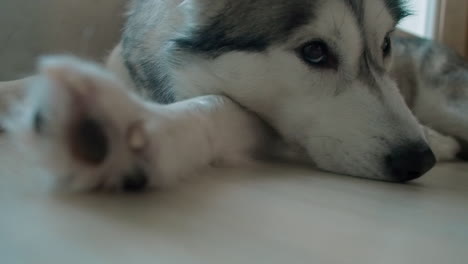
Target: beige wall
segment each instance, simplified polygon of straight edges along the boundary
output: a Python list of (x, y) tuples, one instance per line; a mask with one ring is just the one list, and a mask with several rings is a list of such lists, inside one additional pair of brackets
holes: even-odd
[[(124, 6), (127, 0), (0, 0), (0, 81), (13, 79), (30, 74), (33, 69), (34, 62), (38, 55), (67, 52), (94, 59), (102, 59), (118, 40), (123, 19)], [(468, 1), (462, 0), (439, 0), (447, 5), (441, 17), (441, 29), (439, 33), (439, 39), (463, 54), (468, 55)]]
[(66, 52), (90, 58), (102, 58), (109, 49), (118, 41), (123, 15), (123, 9), (126, 0), (0, 0), (0, 81), (12, 79), (28, 74), (32, 71), (35, 58), (39, 55)]

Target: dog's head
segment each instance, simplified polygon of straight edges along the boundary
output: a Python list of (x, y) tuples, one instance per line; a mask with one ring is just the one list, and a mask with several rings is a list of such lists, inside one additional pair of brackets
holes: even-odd
[(183, 5), (189, 12), (185, 34), (174, 41), (175, 50), (194, 56), (194, 63), (180, 67), (181, 77), (199, 88), (197, 93), (224, 93), (258, 114), (280, 132), (286, 139), (302, 146), (320, 169), (361, 177), (392, 181), (408, 181), (419, 177), (433, 167), (435, 158), (426, 141), (422, 130), (405, 103), (396, 85), (387, 75), (392, 59), (392, 46), (391, 35), (397, 23), (407, 15), (402, 0), (228, 0), (220, 1), (198, 0), (186, 0)]

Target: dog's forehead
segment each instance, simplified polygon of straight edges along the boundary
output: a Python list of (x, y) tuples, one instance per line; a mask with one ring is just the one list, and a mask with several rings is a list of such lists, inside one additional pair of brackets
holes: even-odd
[[(318, 17), (323, 17), (323, 13), (337, 12), (333, 16), (335, 21), (340, 20), (341, 11), (350, 20), (355, 20), (359, 23), (353, 22), (358, 28), (365, 29), (365, 35), (377, 35), (376, 38), (381, 39), (381, 34), (376, 33), (390, 30), (395, 24), (398, 18), (405, 15), (401, 4), (403, 0), (285, 0), (220, 0), (213, 6), (211, 0), (189, 0), (194, 5), (198, 5), (195, 10), (201, 10), (198, 17), (198, 21), (194, 21), (181, 38), (175, 39), (176, 46), (182, 50), (188, 50), (214, 57), (230, 51), (249, 51), (260, 52), (265, 50), (272, 44), (285, 41), (300, 28), (320, 23)], [(332, 6), (339, 6), (338, 11)]]
[(258, 0), (254, 1), (248, 0), (219, 0), (216, 5), (212, 5), (209, 0), (191, 0), (191, 2), (196, 8), (198, 15), (187, 30), (183, 37), (179, 38), (174, 41), (178, 48), (204, 54), (212, 57), (216, 57), (224, 53), (232, 51), (239, 51), (260, 52), (266, 50), (270, 45), (287, 39), (290, 34), (300, 27), (309, 23), (314, 16), (314, 12), (317, 1), (305, 0)]
[(362, 33), (367, 37), (371, 36), (373, 37), (382, 38), (381, 34), (386, 34), (396, 26), (402, 19), (410, 14), (406, 7), (406, 0), (344, 0), (346, 4), (350, 7), (360, 26), (363, 31)]
[(311, 22), (310, 29), (319, 29), (320, 33), (333, 41), (342, 47), (346, 47), (348, 54), (365, 54), (370, 57), (380, 57), (382, 44), (387, 34), (393, 30), (398, 22), (409, 13), (405, 9), (404, 0), (322, 0), (315, 11), (317, 19)]
[(377, 15), (381, 15), (381, 12), (387, 12), (391, 17), (394, 23), (398, 23), (400, 20), (409, 15), (407, 7), (407, 0), (344, 0), (351, 8), (358, 18), (363, 22), (366, 14), (378, 11)]

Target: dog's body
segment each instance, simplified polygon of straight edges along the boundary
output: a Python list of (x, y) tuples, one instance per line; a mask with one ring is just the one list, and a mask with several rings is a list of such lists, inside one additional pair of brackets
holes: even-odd
[[(468, 142), (468, 68), (463, 60), (443, 48), (416, 38), (390, 38), (396, 24), (407, 14), (400, 0), (260, 0), (256, 1), (240, 0), (136, 0), (131, 3), (128, 22), (121, 42), (110, 57), (107, 67), (121, 77), (122, 82), (103, 71), (85, 63), (67, 58), (50, 59), (40, 65), (42, 82), (31, 97), (32, 108), (24, 114), (23, 121), (33, 132), (31, 136), (41, 151), (46, 144), (50, 154), (42, 156), (64, 159), (57, 170), (59, 174), (66, 174), (69, 185), (79, 188), (113, 188), (140, 189), (149, 185), (165, 185), (194, 170), (215, 162), (237, 162), (254, 154), (294, 152), (295, 158), (303, 158), (325, 170), (354, 176), (392, 181), (407, 181), (420, 177), (434, 165), (436, 159), (428, 144), (440, 159), (454, 159), (456, 155), (463, 156), (463, 142)], [(135, 96), (123, 87), (133, 87), (140, 96)], [(414, 115), (424, 124), (440, 132), (421, 127)], [(400, 92), (390, 76), (398, 80)], [(52, 97), (60, 101), (48, 105)]]
[(444, 134), (456, 138), (460, 145), (460, 150), (457, 154), (458, 158), (467, 160), (467, 147), (468, 137), (466, 133), (467, 126), (468, 96), (468, 63), (452, 50), (431, 41), (414, 37), (395, 37), (395, 57), (391, 72), (395, 80), (397, 80), (398, 86), (408, 105), (421, 123)]

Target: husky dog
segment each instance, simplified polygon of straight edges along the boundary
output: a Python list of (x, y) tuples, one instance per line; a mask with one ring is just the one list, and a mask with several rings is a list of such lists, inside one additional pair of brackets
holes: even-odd
[(39, 62), (39, 73), (20, 93), (19, 83), (5, 84), (4, 95), (25, 93), (26, 109), (21, 109), (21, 117), (6, 123), (13, 136), (19, 136), (29, 152), (40, 152), (36, 156), (61, 178), (61, 182), (75, 189), (103, 189), (137, 191), (150, 187), (166, 186), (206, 166), (220, 164), (240, 164), (252, 159), (273, 156), (307, 161), (326, 171), (359, 177), (396, 182), (407, 182), (424, 175), (439, 160), (466, 158), (468, 135), (468, 67), (464, 61), (450, 51), (425, 40), (393, 36), (396, 24), (408, 14), (402, 0), (136, 0), (130, 3), (127, 23), (120, 43), (111, 54), (105, 70), (99, 66), (70, 57), (46, 57)]

